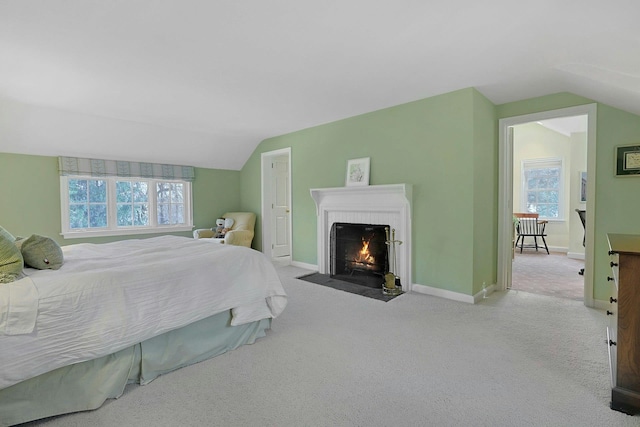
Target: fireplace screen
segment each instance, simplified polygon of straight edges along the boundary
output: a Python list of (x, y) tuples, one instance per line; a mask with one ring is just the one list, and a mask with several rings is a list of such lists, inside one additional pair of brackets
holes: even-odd
[(334, 223), (331, 228), (330, 241), (330, 275), (334, 278), (375, 288), (380, 288), (384, 281), (384, 274), (389, 271), (388, 250), (386, 243), (386, 225), (375, 225), (344, 223)]

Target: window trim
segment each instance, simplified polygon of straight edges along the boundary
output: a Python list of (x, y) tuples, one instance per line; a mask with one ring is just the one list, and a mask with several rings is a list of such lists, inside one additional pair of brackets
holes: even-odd
[[(62, 175), (60, 179), (61, 225), (61, 235), (66, 239), (118, 236), (125, 236), (151, 234), (162, 234), (189, 231), (193, 231), (193, 210), (192, 183), (186, 180), (176, 179), (141, 178), (129, 177), (107, 176), (101, 177), (86, 175)], [(150, 189), (155, 188), (157, 182), (173, 182), (185, 185), (184, 198), (184, 216), (186, 223), (177, 225), (157, 225), (156, 199), (150, 195), (149, 209), (156, 214), (150, 216), (150, 226), (138, 226), (116, 227), (116, 210), (117, 202), (115, 196), (115, 181), (148, 181)], [(68, 182), (71, 179), (103, 180), (107, 182), (107, 203), (109, 227), (96, 229), (85, 228), (76, 230), (69, 227), (69, 199)]]
[(565, 169), (563, 158), (555, 157), (550, 158), (532, 159), (523, 159), (521, 162), (521, 192), (520, 203), (522, 212), (528, 212), (527, 203), (527, 194), (528, 188), (526, 180), (526, 169), (535, 169), (547, 167), (559, 167), (560, 169), (558, 188), (558, 218), (541, 216), (538, 218), (551, 222), (560, 222), (565, 221), (564, 209), (566, 201), (565, 199), (564, 182)]

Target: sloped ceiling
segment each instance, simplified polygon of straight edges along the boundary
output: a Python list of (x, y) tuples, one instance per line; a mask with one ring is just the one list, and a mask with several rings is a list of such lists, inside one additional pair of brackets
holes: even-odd
[[(450, 0), (317, 0), (1, 0), (0, 5), (0, 101), (159, 127), (178, 136), (175, 144), (142, 139), (136, 143), (140, 153), (154, 153), (151, 160), (239, 170), (260, 141), (269, 137), (462, 88), (475, 87), (496, 104), (565, 91), (569, 91), (640, 115), (640, 3), (635, 0), (591, 1), (538, 0), (534, 2)], [(67, 154), (114, 158), (123, 157), (101, 139), (83, 138), (81, 147), (76, 138), (43, 139), (42, 144), (24, 150), (45, 154)], [(0, 135), (0, 151), (11, 143)]]

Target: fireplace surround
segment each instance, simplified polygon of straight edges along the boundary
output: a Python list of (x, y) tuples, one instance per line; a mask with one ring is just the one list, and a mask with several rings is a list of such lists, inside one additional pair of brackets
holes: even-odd
[(395, 238), (403, 242), (397, 249), (397, 270), (395, 274), (400, 277), (404, 291), (410, 291), (412, 284), (411, 252), (412, 248), (411, 237), (411, 214), (412, 188), (410, 184), (393, 184), (389, 185), (380, 185), (311, 189), (310, 193), (316, 204), (317, 214), (317, 248), (318, 272), (324, 274), (330, 274), (330, 233), (333, 223), (344, 223), (386, 225), (395, 230)]

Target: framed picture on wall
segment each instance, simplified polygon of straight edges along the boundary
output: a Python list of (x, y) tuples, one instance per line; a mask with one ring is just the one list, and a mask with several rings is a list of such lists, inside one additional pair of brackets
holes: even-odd
[(634, 145), (630, 146), (622, 146), (616, 147), (616, 176), (640, 176), (640, 145)]
[(580, 200), (578, 200), (582, 203), (586, 203), (587, 186), (587, 173), (586, 171), (582, 171), (581, 173), (580, 171)]
[(346, 186), (364, 186), (369, 185), (370, 158), (369, 157), (365, 158), (354, 159), (348, 160), (347, 166), (346, 181)]

